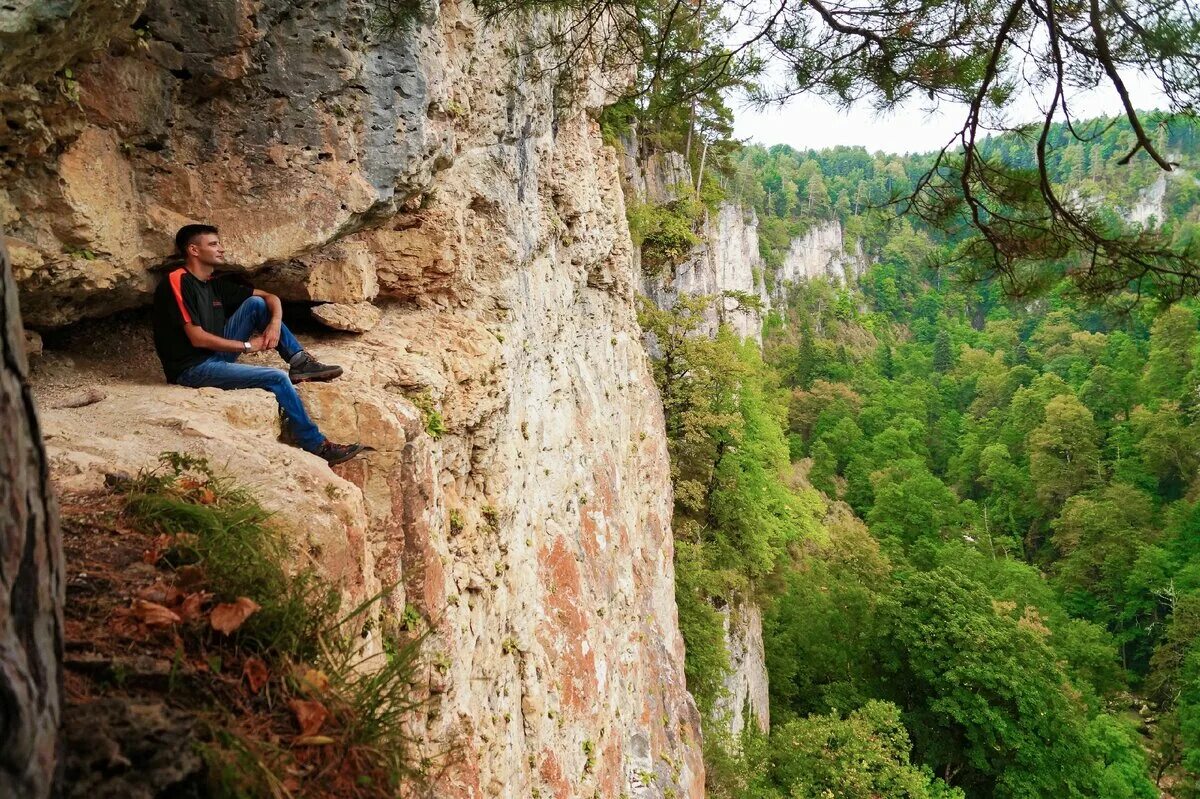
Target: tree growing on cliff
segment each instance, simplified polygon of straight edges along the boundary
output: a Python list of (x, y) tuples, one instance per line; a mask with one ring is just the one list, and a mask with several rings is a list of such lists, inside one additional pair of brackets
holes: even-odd
[(662, 396), (675, 493), (676, 585), (681, 627), (687, 648), (688, 686), (702, 708), (711, 708), (721, 685), (728, 658), (723, 650), (722, 620), (715, 608), (752, 596), (783, 559), (790, 543), (815, 532), (818, 501), (812, 492), (793, 492), (783, 478), (789, 466), (789, 449), (784, 433), (786, 408), (774, 374), (764, 365), (754, 342), (741, 342), (724, 326), (711, 338), (698, 334), (711, 298), (682, 296), (669, 311), (644, 301), (638, 318), (653, 343), (653, 373)]

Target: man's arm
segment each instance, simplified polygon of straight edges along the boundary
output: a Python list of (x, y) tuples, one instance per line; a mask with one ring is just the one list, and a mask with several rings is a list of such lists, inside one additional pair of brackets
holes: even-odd
[(194, 324), (185, 324), (184, 329), (187, 336), (193, 346), (218, 352), (255, 352), (265, 349), (264, 340), (264, 334), (250, 337), (251, 349), (247, 351), (242, 341), (237, 341), (212, 334), (204, 330), (201, 326)]
[(276, 295), (257, 289), (253, 289), (253, 296), (262, 297), (271, 313), (271, 320), (263, 332), (262, 337), (262, 349), (274, 349), (279, 343), (282, 321), (282, 303)]

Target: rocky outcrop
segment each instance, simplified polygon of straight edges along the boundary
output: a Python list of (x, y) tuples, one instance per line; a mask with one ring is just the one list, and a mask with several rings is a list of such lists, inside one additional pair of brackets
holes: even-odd
[(867, 267), (867, 260), (859, 244), (855, 244), (851, 251), (847, 251), (840, 222), (836, 220), (816, 223), (803, 235), (793, 240), (784, 261), (776, 273), (775, 293), (780, 298), (784, 297), (788, 285), (807, 279), (822, 277), (838, 282), (852, 282), (862, 275)]
[(763, 266), (758, 246), (757, 220), (752, 211), (748, 214), (738, 205), (723, 202), (717, 212), (708, 216), (701, 232), (701, 243), (684, 262), (679, 264), (668, 277), (646, 275), (644, 291), (659, 307), (670, 307), (680, 295), (706, 295), (713, 298), (704, 332), (712, 335), (720, 324), (727, 324), (741, 337), (761, 341), (763, 319), (770, 305), (763, 278)]
[(326, 326), (334, 329), (357, 333), (367, 332), (375, 327), (380, 321), (382, 314), (380, 310), (370, 302), (364, 301), (349, 305), (345, 305), (337, 303), (327, 303), (316, 306), (312, 310), (313, 316)]
[(765, 652), (762, 627), (762, 612), (755, 603), (747, 601), (734, 606), (727, 606), (721, 609), (730, 669), (724, 681), (725, 694), (715, 702), (715, 715), (728, 719), (728, 727), (733, 736), (740, 736), (752, 722), (759, 732), (768, 732), (770, 725), (768, 676), (765, 661)]
[[(163, 387), (152, 365), (130, 371), (120, 359), (148, 351), (148, 341), (123, 340), (120, 353), (48, 353), (38, 362), (46, 395), (103, 383), (103, 398), (87, 407), (58, 407), (47, 416), (47, 439), (56, 474), (66, 489), (87, 489), (107, 470), (148, 467), (164, 448), (198, 452), (245, 482), (296, 531), (300, 545), (355, 599), (397, 582), (387, 613), (416, 607), (429, 623), (428, 711), (412, 723), (430, 753), (458, 745), (437, 787), (438, 797), (699, 797), (703, 791), (698, 718), (683, 681), (683, 652), (674, 603), (670, 483), (661, 411), (632, 309), (637, 283), (614, 152), (602, 144), (594, 118), (611, 83), (559, 71), (553, 52), (527, 54), (529, 42), (569, 22), (551, 16), (486, 27), (469, 4), (446, 0), (410, 31), (380, 32), (370, 3), (350, 0), (309, 3), (153, 0), (95, 61), (72, 67), (78, 103), (56, 101), (54, 84), (30, 84), (49, 101), (35, 112), (52, 137), (39, 144), (7, 132), (3, 146), (42, 147), (39, 159), (6, 162), (2, 203), (19, 256), (21, 299), (35, 327), (54, 327), (145, 303), (157, 264), (180, 222), (200, 218), (219, 224), (230, 256), (287, 298), (350, 305), (380, 299), (380, 320), (369, 332), (312, 343), (318, 357), (346, 366), (346, 377), (302, 392), (323, 430), (334, 439), (359, 439), (374, 450), (332, 473), (318, 459), (278, 443), (274, 405), (267, 394)], [(103, 327), (82, 337), (104, 342)]]
[[(98, 60), (24, 89), (37, 104), (8, 112), (0, 146), (27, 157), (5, 164), (1, 203), (17, 210), (7, 221), (27, 323), (47, 328), (144, 304), (153, 282), (147, 270), (171, 253), (171, 235), (183, 221), (202, 219), (219, 225), (232, 257), (254, 272), (267, 264), (283, 272), (318, 273), (284, 296), (349, 303), (372, 298), (373, 283), (337, 279), (362, 264), (362, 238), (326, 254), (325, 246), (406, 207), (414, 210), (432, 186), (434, 172), (449, 163), (462, 142), (447, 104), (465, 108), (467, 88), (451, 88), (471, 62), (446, 59), (449, 42), (431, 26), (409, 33), (373, 29), (373, 3), (334, 0), (301, 6), (279, 0), (250, 4), (235, 0), (188, 3), (156, 0), (145, 5), (136, 28), (129, 28), (139, 4), (125, 3), (126, 14), (96, 17), (88, 29), (107, 23), (114, 41)], [(494, 107), (475, 110), (483, 126), (498, 118), (519, 139), (521, 128), (506, 116), (505, 89), (485, 96)], [(334, 282), (340, 296), (312, 296)], [(494, 128), (486, 133), (495, 139), (505, 133)]]
[(1167, 185), (1167, 173), (1160, 172), (1151, 186), (1138, 192), (1138, 201), (1127, 211), (1126, 218), (1132, 223), (1144, 227), (1161, 222), (1165, 218), (1163, 203), (1166, 195)]
[[(765, 289), (763, 266), (758, 246), (757, 221), (753, 211), (747, 212), (735, 203), (723, 202), (715, 213), (707, 212), (698, 234), (700, 242), (689, 256), (667, 273), (660, 275), (643, 274), (641, 291), (661, 308), (670, 308), (679, 296), (707, 296), (713, 298), (702, 333), (713, 335), (721, 324), (728, 324), (742, 337), (761, 341), (762, 323), (769, 308), (769, 298)], [(622, 141), (622, 172), (626, 193), (636, 201), (662, 204), (674, 199), (692, 183), (691, 173), (682, 155), (674, 152), (655, 152), (641, 160), (637, 159), (638, 145), (636, 135), (631, 134)]]
[(62, 680), (64, 576), (60, 533), (36, 408), (28, 382), (28, 365), (24, 352), (23, 332), (6, 251), (0, 242), (0, 474), (0, 602), (0, 754), (0, 796), (49, 797), (55, 781), (59, 743), (58, 728), (62, 703)]

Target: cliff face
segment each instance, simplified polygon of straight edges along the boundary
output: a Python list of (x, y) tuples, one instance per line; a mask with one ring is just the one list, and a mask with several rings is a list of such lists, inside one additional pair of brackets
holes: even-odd
[(769, 695), (769, 684), (766, 666), (762, 624), (762, 611), (755, 603), (746, 601), (735, 606), (728, 606), (722, 609), (726, 645), (730, 661), (730, 671), (724, 681), (725, 695), (716, 702), (716, 712), (728, 719), (728, 726), (734, 736), (740, 735), (752, 722), (761, 733), (770, 730)]
[(644, 291), (659, 307), (670, 307), (680, 295), (707, 295), (715, 298), (709, 310), (705, 333), (713, 334), (720, 324), (728, 324), (741, 338), (751, 338), (761, 343), (763, 317), (769, 308), (758, 247), (757, 222), (752, 211), (748, 219), (741, 206), (723, 202), (716, 213), (706, 217), (701, 233), (702, 243), (668, 276), (645, 276)]
[[(435, 793), (446, 797), (701, 796), (698, 718), (684, 685), (673, 589), (670, 482), (661, 412), (632, 310), (636, 280), (615, 157), (592, 120), (612, 76), (557, 74), (555, 54), (514, 55), (559, 19), (485, 27), (468, 3), (444, 2), (410, 33), (381, 33), (368, 4), (330, 0), (300, 6), (281, 0), (153, 0), (142, 5), (70, 3), (62, 34), (105, 25), (114, 42), (67, 75), (42, 72), (6, 94), (37, 98), (0, 145), (28, 155), (5, 160), (0, 217), (8, 226), (27, 323), (50, 327), (145, 303), (154, 279), (146, 269), (170, 250), (169, 238), (181, 223), (199, 218), (220, 225), (230, 257), (287, 298), (374, 306), (379, 320), (365, 336), (317, 340), (317, 355), (347, 367), (346, 378), (304, 390), (305, 399), (331, 439), (359, 439), (375, 450), (333, 473), (313, 457), (278, 443), (273, 403), (266, 394), (163, 387), (145, 356), (145, 330), (136, 330), (100, 356), (47, 354), (42, 369), (48, 448), (55, 473), (68, 490), (92, 487), (106, 469), (146, 467), (163, 448), (196, 450), (247, 482), (296, 529), (305, 548), (356, 598), (399, 581), (386, 613), (412, 605), (430, 622), (429, 712), (414, 727), (432, 750), (462, 745)], [(55, 402), (56, 392), (87, 381), (104, 382), (104, 399), (83, 409)], [(446, 431), (435, 439), (411, 399), (420, 393), (440, 411)]]
[(782, 298), (788, 285), (808, 278), (824, 277), (840, 282), (851, 281), (862, 275), (868, 265), (860, 246), (856, 244), (851, 253), (847, 251), (840, 222), (833, 220), (816, 224), (802, 236), (793, 240), (788, 253), (776, 274), (776, 294)]
[[(761, 341), (762, 323), (769, 306), (758, 245), (757, 220), (752, 211), (748, 214), (736, 203), (723, 202), (715, 213), (708, 213), (698, 234), (700, 242), (686, 258), (667, 274), (642, 276), (642, 292), (661, 308), (670, 308), (679, 296), (709, 296), (715, 298), (706, 315), (705, 334), (713, 335), (720, 324), (728, 324), (741, 337)], [(642, 163), (627, 154), (622, 164), (626, 190), (643, 202), (666, 203), (676, 196), (678, 186), (692, 184), (690, 171), (682, 156), (675, 152), (654, 153)], [(631, 137), (624, 142), (625, 153), (637, 153), (636, 139)]]
[(1164, 219), (1164, 210), (1163, 203), (1166, 195), (1167, 185), (1167, 173), (1160, 173), (1151, 186), (1138, 192), (1138, 200), (1125, 215), (1129, 222), (1142, 226), (1146, 226), (1152, 223), (1156, 224)]

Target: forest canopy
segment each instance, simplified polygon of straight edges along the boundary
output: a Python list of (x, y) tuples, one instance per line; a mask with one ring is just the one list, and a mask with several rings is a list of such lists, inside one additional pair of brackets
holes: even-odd
[[(761, 349), (723, 329), (711, 338), (697, 334), (709, 298), (684, 299), (668, 311), (645, 303), (642, 313), (664, 402), (676, 492), (677, 598), (687, 650), (687, 679), (705, 714), (710, 795), (720, 797), (848, 796), (1111, 797), (1200, 796), (1200, 582), (1195, 520), (1200, 492), (1200, 310), (1192, 300), (1138, 303), (1135, 286), (1124, 286), (1099, 304), (1065, 270), (1036, 297), (1016, 300), (1001, 280), (946, 280), (945, 270), (966, 235), (913, 216), (897, 219), (889, 199), (917, 185), (937, 154), (898, 156), (849, 147), (804, 151), (782, 145), (733, 151), (720, 182), (725, 195), (755, 217), (771, 302)], [(1052, 185), (1132, 226), (1173, 239), (1193, 240), (1200, 217), (1197, 124), (1169, 114), (1149, 113), (1158, 145), (1180, 164), (1167, 174), (1143, 154), (1118, 164), (1133, 141), (1116, 118), (1079, 121), (1098, 135), (1081, 142), (1061, 123), (1050, 128)], [(772, 730), (731, 740), (721, 734), (728, 660), (723, 633), (726, 616), (747, 601), (763, 607)], [(847, 279), (783, 283), (777, 271), (793, 242), (834, 221), (862, 257)], [(1029, 141), (1011, 133), (982, 142), (989, 155), (1020, 167), (1034, 161)]]

